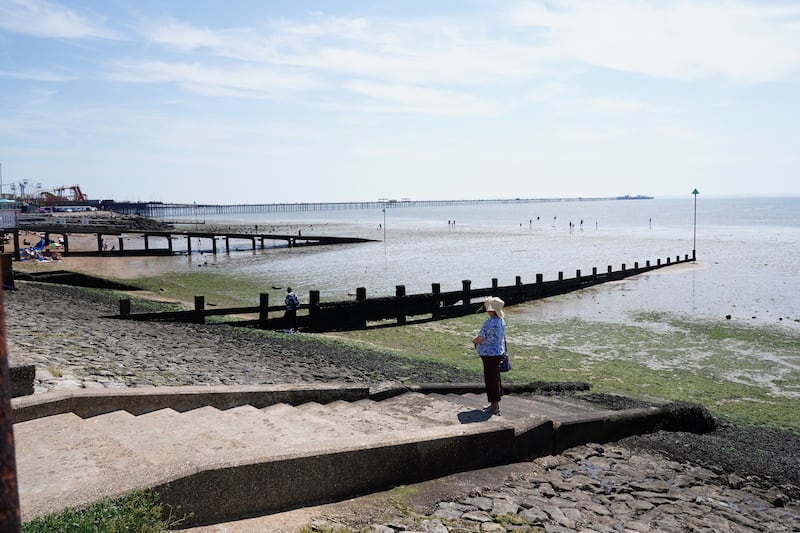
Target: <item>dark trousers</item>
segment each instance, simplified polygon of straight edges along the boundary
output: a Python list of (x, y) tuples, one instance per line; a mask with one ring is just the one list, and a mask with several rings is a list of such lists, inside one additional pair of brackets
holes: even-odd
[(487, 396), (489, 403), (499, 402), (502, 395), (502, 383), (499, 368), (502, 361), (502, 356), (482, 356), (481, 359), (483, 364), (484, 376)]
[(297, 319), (296, 310), (292, 309), (292, 310), (286, 309), (284, 316), (284, 329), (292, 329), (297, 330)]

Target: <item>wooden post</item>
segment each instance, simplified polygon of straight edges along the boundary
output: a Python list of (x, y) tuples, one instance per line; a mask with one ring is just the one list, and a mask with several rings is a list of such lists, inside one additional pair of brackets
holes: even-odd
[(148, 251), (149, 249), (149, 234), (145, 233), (143, 234), (144, 242), (144, 247), (145, 251)]
[(592, 279), (597, 279), (597, 267), (593, 267), (592, 270)]
[(225, 237), (225, 250), (226, 254), (229, 254), (230, 252), (230, 238), (227, 234)]
[(119, 247), (119, 251), (121, 254), (124, 250), (124, 240), (122, 235), (121, 234), (118, 238)]
[(638, 261), (634, 263), (634, 271), (638, 271), (639, 269), (639, 265)]
[(269, 295), (268, 293), (260, 293), (259, 298), (259, 317), (260, 327), (263, 329), (265, 326), (268, 319)]
[(309, 293), (309, 321), (308, 326), (311, 331), (319, 330), (323, 330), (324, 325), (319, 323), (319, 314), (320, 292), (319, 290), (311, 290)]
[(661, 264), (661, 260), (659, 257), (657, 260), (657, 266), (660, 266)]
[(558, 281), (563, 281), (564, 277), (564, 275), (563, 271), (559, 271), (558, 274)]
[(432, 283), (431, 287), (431, 291), (432, 295), (431, 300), (432, 316), (435, 320), (441, 316), (441, 300), (440, 295), (441, 291), (441, 287), (439, 283)]
[(465, 313), (469, 313), (471, 309), (471, 280), (462, 280), (462, 306)]
[(204, 296), (195, 296), (194, 299), (195, 323), (201, 324), (205, 324), (205, 317), (203, 312), (205, 305)]
[(497, 291), (495, 290), (499, 287), (498, 278), (492, 278), (491, 282), (491, 286), (493, 291)]
[(254, 252), (256, 249), (256, 237), (252, 237), (251, 240), (251, 248)]
[(356, 300), (358, 301), (362, 301), (366, 300), (366, 288), (364, 287), (358, 287), (356, 290)]
[(672, 258), (668, 257), (666, 259), (666, 264), (669, 265), (671, 264), (671, 259)]
[(166, 239), (167, 237), (168, 250), (171, 256), (173, 253), (173, 246), (172, 237), (171, 235), (167, 235)]
[(607, 273), (610, 274), (613, 272), (612, 266), (610, 265), (608, 265), (607, 268)]
[(19, 231), (14, 229), (13, 236), (15, 252), (15, 257), (17, 261), (21, 261), (21, 250), (20, 246)]
[(187, 254), (190, 255), (191, 255), (192, 251), (191, 240), (192, 240), (192, 236), (191, 234), (187, 234)]
[(396, 293), (397, 323), (402, 325), (406, 323), (405, 308), (403, 300), (406, 294), (406, 289), (404, 285), (396, 285)]
[(2, 297), (2, 288), (0, 288), (0, 437), (2, 444), (0, 448), (0, 498), (0, 527), (4, 532), (17, 533), (21, 530), (21, 519), (14, 440), (12, 405), (11, 401), (12, 391), (12, 386), (8, 361), (8, 355), (6, 337), (5, 316)]
[(536, 276), (536, 284), (541, 285), (543, 282), (543, 274), (541, 273), (537, 273)]
[(576, 271), (576, 277), (577, 281), (581, 282), (581, 271), (582, 270), (578, 269)]
[(68, 254), (69, 252), (69, 236), (66, 232), (63, 235), (63, 254)]
[(216, 238), (212, 235), (211, 239), (212, 243), (212, 254), (215, 255), (217, 254), (217, 245)]
[(622, 264), (621, 267), (621, 272), (625, 272), (626, 270), (626, 264)]
[(131, 299), (120, 299), (119, 303), (120, 309), (120, 316), (123, 317), (131, 315)]
[(651, 265), (650, 260), (647, 260), (646, 262), (646, 266), (648, 269)]

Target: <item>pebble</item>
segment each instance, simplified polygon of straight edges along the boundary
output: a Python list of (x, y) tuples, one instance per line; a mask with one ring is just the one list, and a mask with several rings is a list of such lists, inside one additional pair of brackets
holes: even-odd
[[(744, 486), (736, 479), (732, 484), (728, 476), (691, 466), (703, 483), (687, 484), (674, 483), (676, 479), (685, 478), (688, 466), (654, 455), (637, 452), (612, 444), (604, 445), (588, 444), (569, 449), (569, 459), (564, 461), (564, 455), (543, 457), (531, 461), (529, 469), (506, 480), (498, 487), (480, 488), (457, 500), (439, 502), (431, 514), (423, 517), (396, 516), (384, 524), (372, 524), (366, 531), (385, 533), (417, 531), (442, 533), (543, 531), (548, 532), (631, 532), (736, 531), (791, 532), (800, 530), (800, 504), (796, 502), (774, 502), (766, 491)], [(361, 525), (346, 526), (338, 521), (339, 532), (355, 532), (363, 530)], [(318, 531), (325, 531), (326, 522), (317, 523)]]

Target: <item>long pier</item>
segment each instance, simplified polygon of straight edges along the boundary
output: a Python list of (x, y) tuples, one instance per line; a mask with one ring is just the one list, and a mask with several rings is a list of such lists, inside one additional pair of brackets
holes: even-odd
[(309, 212), (318, 211), (364, 209), (465, 206), (495, 204), (515, 204), (620, 200), (636, 200), (653, 199), (647, 196), (619, 196), (617, 197), (598, 197), (588, 198), (580, 197), (546, 198), (479, 199), (443, 200), (380, 199), (375, 201), (353, 202), (287, 203), (217, 205), (209, 204), (173, 204), (157, 202), (110, 202), (102, 204), (104, 208), (123, 214), (154, 218), (181, 217), (196, 218), (208, 215), (223, 215), (255, 213)]
[[(623, 279), (667, 266), (695, 261), (695, 254), (690, 255), (669, 257), (652, 262), (648, 259), (643, 265), (636, 261), (630, 269), (625, 263), (616, 271), (609, 265), (604, 273), (595, 268), (587, 275), (578, 270), (573, 278), (565, 278), (563, 272), (559, 272), (557, 280), (543, 281), (543, 274), (536, 274), (535, 283), (523, 283), (521, 276), (517, 276), (514, 285), (499, 286), (497, 278), (493, 279), (490, 287), (473, 289), (471, 280), (463, 280), (461, 291), (441, 292), (439, 283), (433, 283), (429, 293), (407, 295), (404, 286), (398, 284), (395, 296), (367, 298), (365, 287), (357, 288), (355, 300), (322, 302), (318, 290), (309, 291), (308, 304), (303, 304), (297, 318), (300, 330), (317, 332), (353, 330), (401, 325), (414, 322), (424, 322), (472, 314), (478, 310), (487, 296), (498, 296), (509, 306), (525, 302), (571, 292), (599, 284)], [(205, 309), (205, 296), (195, 296), (194, 309), (183, 311), (132, 313), (130, 299), (120, 300), (120, 312), (112, 318), (133, 320), (205, 323), (208, 317), (228, 316), (232, 319), (215, 323), (264, 329), (282, 329), (285, 305), (269, 306), (269, 293), (260, 293), (259, 306)], [(244, 315), (252, 315), (258, 318), (248, 318)]]
[[(60, 236), (62, 241), (57, 252), (64, 256), (149, 256), (185, 254), (193, 253), (193, 241), (197, 244), (194, 251), (208, 251), (215, 255), (221, 250), (217, 240), (224, 240), (224, 252), (229, 254), (232, 248), (231, 241), (249, 241), (251, 250), (265, 249), (265, 241), (285, 241), (288, 247), (374, 242), (370, 239), (347, 237), (304, 235), (265, 233), (227, 233), (195, 231), (158, 231), (102, 229), (98, 228), (88, 229), (82, 227), (24, 226), (1, 231), (2, 234), (10, 234), (14, 244), (14, 260), (22, 261), (22, 252), (28, 245), (20, 246), (20, 231), (43, 233), (46, 244), (50, 242), (52, 236)], [(70, 234), (94, 235), (96, 240), (96, 250), (70, 250)], [(125, 240), (133, 238), (143, 241), (143, 248), (125, 248)], [(185, 240), (186, 246), (185, 250), (176, 251), (173, 242), (177, 240)], [(166, 243), (163, 247), (151, 246), (154, 239)], [(210, 244), (207, 248), (203, 248), (204, 241)]]

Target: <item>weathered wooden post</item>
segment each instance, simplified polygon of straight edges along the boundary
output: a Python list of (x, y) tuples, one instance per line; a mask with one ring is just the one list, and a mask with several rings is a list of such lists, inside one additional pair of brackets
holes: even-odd
[(607, 268), (607, 272), (608, 274), (612, 274), (613, 270), (612, 266), (610, 265), (608, 265)]
[(536, 284), (540, 285), (543, 284), (543, 274), (541, 273), (537, 273), (536, 276)]
[(311, 290), (309, 293), (309, 328), (313, 331), (323, 331), (323, 324), (320, 323), (320, 306), (319, 308), (320, 300), (320, 290)]
[(441, 292), (441, 287), (439, 283), (431, 283), (431, 307), (432, 317), (436, 319), (440, 318), (441, 314), (441, 300), (440, 296)]
[(366, 295), (366, 288), (364, 287), (358, 287), (356, 290), (356, 300), (358, 301), (362, 301), (366, 300), (367, 296)]
[(194, 323), (200, 324), (204, 324), (205, 322), (204, 310), (205, 304), (204, 296), (194, 296)]
[(668, 257), (666, 259), (666, 264), (669, 265), (671, 264), (671, 259), (672, 258)]
[(267, 293), (260, 293), (259, 298), (259, 325), (262, 329), (265, 327), (268, 320), (269, 294)]
[(17, 261), (21, 261), (21, 251), (19, 235), (19, 231), (15, 230), (13, 233), (14, 246), (15, 252), (15, 258)]
[(623, 274), (626, 270), (626, 264), (623, 263), (621, 266), (621, 272), (623, 272)]
[(639, 269), (639, 264), (637, 260), (634, 264), (634, 271), (638, 271)]
[(646, 267), (649, 268), (650, 268), (651, 264), (650, 260), (646, 260)]
[(592, 279), (595, 280), (597, 279), (597, 267), (593, 267), (592, 270)]
[(230, 253), (230, 239), (228, 235), (226, 235), (225, 238), (225, 253), (228, 254)]
[(212, 235), (211, 239), (212, 243), (212, 254), (215, 255), (217, 254), (217, 242), (215, 236)]
[(65, 254), (69, 254), (69, 237), (67, 233), (63, 233), (63, 253)]
[(192, 247), (191, 243), (192, 239), (192, 235), (191, 234), (187, 234), (187, 254), (190, 255), (191, 255), (192, 251)]
[(468, 314), (471, 310), (471, 280), (462, 280), (462, 305), (464, 314)]
[(2, 289), (0, 286), (0, 437), (2, 444), (0, 448), (0, 527), (4, 532), (17, 533), (21, 530), (21, 519), (13, 429), (13, 420), (11, 400), (12, 391), (6, 340), (5, 315), (2, 297)]
[(144, 247), (145, 251), (149, 251), (149, 234), (145, 233), (143, 235), (144, 243)]
[(661, 266), (661, 260), (659, 257), (657, 260), (657, 266)]
[(492, 278), (491, 282), (491, 286), (494, 293), (495, 292), (499, 285), (498, 280), (498, 278)]
[(406, 294), (406, 289), (404, 285), (396, 285), (396, 299), (395, 303), (397, 312), (396, 319), (397, 319), (397, 323), (401, 325), (406, 323), (405, 306), (404, 298)]
[(131, 299), (120, 299), (119, 303), (120, 309), (120, 316), (123, 317), (131, 315)]
[(559, 271), (558, 274), (558, 281), (563, 281), (564, 277), (564, 275), (563, 271)]
[(578, 269), (576, 271), (576, 279), (579, 283), (581, 280), (581, 271), (582, 270)]
[(171, 235), (167, 235), (166, 239), (167, 237), (168, 250), (171, 256), (173, 253), (173, 246), (172, 237)]
[(124, 240), (122, 235), (121, 234), (118, 238), (119, 249), (120, 255), (124, 250)]

